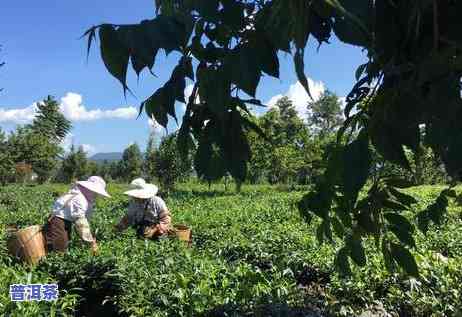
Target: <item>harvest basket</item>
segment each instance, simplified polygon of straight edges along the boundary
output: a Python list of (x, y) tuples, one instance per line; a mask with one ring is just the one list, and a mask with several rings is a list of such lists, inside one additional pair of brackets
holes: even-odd
[(178, 239), (182, 241), (187, 242), (190, 247), (192, 240), (192, 230), (187, 226), (182, 224), (178, 224), (173, 226), (174, 228), (175, 234)]
[(45, 238), (42, 230), (42, 226), (38, 225), (34, 225), (18, 230), (13, 230), (9, 231), (7, 242), (8, 249), (11, 254), (18, 259), (26, 262), (31, 265), (38, 263), (40, 259), (46, 255)]

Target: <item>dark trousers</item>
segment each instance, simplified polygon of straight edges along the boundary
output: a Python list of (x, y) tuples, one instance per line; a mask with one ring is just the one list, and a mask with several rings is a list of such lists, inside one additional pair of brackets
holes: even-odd
[(72, 222), (55, 216), (52, 216), (48, 221), (45, 227), (47, 248), (49, 252), (51, 251), (66, 252), (71, 236)]

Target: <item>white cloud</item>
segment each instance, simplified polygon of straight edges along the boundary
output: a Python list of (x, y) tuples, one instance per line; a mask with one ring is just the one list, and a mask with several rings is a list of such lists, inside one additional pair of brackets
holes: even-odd
[(88, 144), (77, 144), (73, 141), (75, 141), (74, 135), (72, 133), (68, 133), (70, 134), (67, 134), (63, 141), (61, 143), (62, 148), (63, 148), (65, 153), (68, 154), (73, 143), (74, 146), (76, 150), (77, 149), (81, 146), (88, 156), (90, 156), (96, 153), (97, 151), (96, 147), (92, 145)]
[(309, 89), (312, 97), (311, 99), (299, 81), (291, 85), (286, 93), (280, 94), (274, 96), (268, 100), (266, 104), (270, 107), (274, 107), (277, 101), (284, 96), (287, 96), (292, 102), (300, 117), (305, 118), (307, 113), (307, 106), (308, 102), (318, 100), (322, 94), (325, 90), (325, 86), (323, 82), (319, 81), (317, 82), (308, 77)]
[(83, 147), (84, 152), (86, 152), (88, 156), (95, 154), (96, 152), (96, 148), (93, 146), (89, 144), (81, 144), (82, 149)]
[[(136, 117), (138, 113), (137, 109), (132, 106), (118, 108), (110, 110), (103, 110), (99, 109), (89, 110), (82, 104), (82, 96), (76, 93), (68, 92), (65, 96), (61, 98), (60, 111), (70, 120), (75, 122), (80, 121), (89, 121), (103, 119), (132, 119)], [(0, 122), (7, 122), (17, 124), (23, 124), (30, 123), (35, 117), (37, 109), (37, 103), (33, 103), (33, 104), (25, 108), (4, 110), (0, 108)]]
[(68, 133), (64, 139), (61, 143), (62, 148), (63, 148), (66, 153), (69, 152), (70, 149), (73, 143), (74, 135), (72, 133)]
[(68, 92), (65, 96), (61, 98), (61, 102), (60, 109), (63, 114), (71, 121), (89, 121), (94, 120), (115, 118), (120, 119), (132, 119), (136, 117), (138, 112), (136, 108), (131, 106), (127, 107), (123, 107), (112, 110), (103, 110), (99, 109), (91, 110), (87, 110), (85, 106), (82, 103), (82, 96), (76, 93)]
[(25, 124), (32, 121), (35, 117), (37, 108), (36, 103), (33, 104), (23, 109), (9, 109), (11, 110), (0, 109), (0, 122), (9, 122), (19, 124)]

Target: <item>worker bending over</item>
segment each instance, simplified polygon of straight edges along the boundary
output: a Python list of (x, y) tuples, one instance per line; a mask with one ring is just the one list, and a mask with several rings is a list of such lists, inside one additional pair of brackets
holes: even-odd
[(139, 235), (147, 239), (165, 237), (171, 229), (171, 215), (163, 199), (157, 196), (158, 189), (156, 185), (146, 183), (144, 179), (138, 178), (131, 182), (129, 191), (123, 192), (132, 198), (132, 199), (128, 207), (127, 213), (116, 226), (117, 230), (122, 231), (131, 226), (136, 228)]

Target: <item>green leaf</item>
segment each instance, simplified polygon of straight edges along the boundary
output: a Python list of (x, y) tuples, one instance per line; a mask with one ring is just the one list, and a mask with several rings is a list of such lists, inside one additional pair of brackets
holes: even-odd
[(126, 78), (129, 56), (129, 51), (127, 47), (121, 42), (117, 33), (114, 27), (106, 24), (107, 25), (102, 25), (99, 29), (99, 34), (101, 45), (101, 56), (106, 67), (110, 74), (114, 76), (123, 86), (125, 92), (128, 88), (126, 84)]
[(307, 79), (304, 72), (304, 49), (297, 49), (294, 56), (294, 63), (297, 77), (300, 83), (304, 88), (310, 98), (313, 99), (309, 90), (308, 80)]
[(332, 217), (331, 220), (332, 226), (336, 235), (340, 238), (341, 238), (345, 235), (345, 231), (343, 226), (342, 224), (337, 217)]
[(343, 164), (343, 189), (347, 198), (351, 201), (355, 202), (359, 192), (366, 182), (370, 171), (372, 160), (369, 148), (369, 141), (365, 130), (362, 130), (356, 140), (346, 146), (344, 153)]
[(407, 210), (408, 208), (408, 207), (400, 203), (395, 201), (392, 199), (386, 199), (382, 201), (383, 207), (385, 207), (392, 210), (397, 211)]
[(337, 253), (334, 262), (334, 264), (341, 276), (350, 276), (352, 272), (351, 271), (350, 265), (348, 257), (349, 252), (347, 248), (343, 246)]
[(140, 26), (147, 39), (153, 47), (163, 48), (165, 50), (167, 55), (172, 51), (181, 51), (181, 47), (188, 41), (190, 34), (185, 24), (173, 17), (160, 15), (152, 20), (145, 20), (140, 23)]
[(352, 219), (350, 213), (346, 212), (343, 207), (338, 207), (334, 208), (334, 211), (337, 216), (341, 221), (344, 227), (351, 227), (352, 223)]
[(416, 277), (420, 276), (419, 275), (417, 264), (414, 258), (411, 253), (407, 249), (400, 245), (392, 242), (390, 244), (390, 248), (393, 259), (397, 262), (400, 267), (404, 269), (405, 272), (409, 275)]
[(339, 0), (325, 0), (328, 4), (332, 6), (341, 16), (343, 16), (356, 25), (354, 26), (358, 28), (365, 34), (370, 34), (366, 25), (368, 21), (364, 21), (364, 18), (371, 18), (371, 2), (369, 1)]
[(414, 186), (414, 184), (406, 179), (397, 177), (393, 177), (389, 178), (384, 178), (385, 183), (389, 186), (400, 188), (408, 188)]
[(266, 37), (264, 33), (262, 33), (257, 36), (255, 51), (258, 55), (258, 60), (260, 65), (260, 69), (267, 74), (276, 78), (279, 78), (279, 66), (280, 68), (279, 60), (277, 54), (277, 49), (273, 45)]
[(199, 12), (200, 16), (205, 20), (211, 22), (216, 22), (218, 19), (218, 13), (219, 1), (217, 0), (194, 0), (194, 5), (195, 9)]
[(206, 103), (208, 108), (221, 120), (223, 120), (226, 113), (226, 110), (229, 105), (230, 92), (231, 88), (227, 76), (226, 71), (222, 66), (218, 69), (200, 67), (197, 69), (198, 89), (199, 97)]
[(326, 218), (331, 207), (332, 201), (332, 193), (327, 190), (316, 190), (307, 194), (302, 198), (301, 202), (302, 212), (306, 212), (307, 211), (312, 212), (322, 219)]
[(255, 97), (256, 93), (256, 89), (260, 80), (261, 75), (257, 58), (256, 51), (246, 45), (244, 46), (235, 48), (227, 58), (226, 65), (226, 73), (231, 75), (232, 82), (240, 89), (241, 89), (250, 96)]
[(189, 122), (185, 115), (182, 122), (181, 126), (178, 132), (177, 141), (177, 145), (178, 151), (180, 154), (183, 160), (186, 160), (188, 155), (191, 148), (194, 148), (194, 142), (191, 135), (190, 130)]
[(251, 151), (245, 134), (242, 127), (241, 114), (236, 110), (227, 113), (224, 135), (222, 139), (222, 148), (226, 162), (227, 169), (233, 178), (239, 181), (244, 181), (247, 174), (247, 163), (250, 159), (251, 155)]
[(388, 223), (404, 230), (404, 231), (413, 232), (414, 229), (412, 225), (409, 221), (408, 219), (401, 215), (396, 213), (385, 213), (384, 216)]
[(184, 69), (184, 75), (193, 81), (195, 80), (193, 68), (192, 63), (192, 58), (190, 57), (182, 57), (182, 62)]
[(357, 81), (360, 79), (366, 68), (368, 64), (366, 63), (361, 65), (357, 68), (357, 69), (355, 73), (355, 77)]
[(369, 40), (367, 34), (358, 26), (354, 23), (348, 19), (344, 17), (336, 17), (333, 26), (333, 28), (336, 36), (343, 42), (349, 44), (358, 46), (365, 47), (369, 44)]
[(223, 8), (220, 12), (222, 19), (223, 23), (228, 27), (234, 29), (238, 29), (238, 30), (242, 28), (244, 24), (244, 6), (242, 3), (232, 0), (222, 0)]
[(390, 226), (389, 227), (390, 231), (392, 231), (400, 241), (402, 243), (409, 246), (410, 247), (415, 247), (415, 241), (412, 235), (411, 231), (406, 230), (405, 228), (394, 225)]
[(389, 248), (389, 243), (384, 239), (383, 239), (381, 244), (381, 248), (383, 256), (384, 262), (386, 268), (389, 273), (393, 273), (395, 270), (395, 263), (392, 256), (391, 252)]
[(304, 49), (307, 43), (310, 32), (310, 3), (307, 1), (292, 1), (291, 12), (293, 32), (293, 36), (296, 48), (299, 49)]
[(418, 212), (417, 219), (418, 227), (421, 232), (426, 233), (428, 230), (430, 222), (431, 221), (430, 216), (428, 210), (424, 210), (419, 213)]
[(168, 121), (167, 113), (163, 105), (163, 94), (162, 92), (164, 87), (160, 87), (154, 94), (141, 104), (140, 109), (144, 108), (148, 117), (153, 118), (162, 126), (166, 128)]
[(364, 266), (366, 263), (366, 258), (364, 249), (362, 243), (361, 239), (353, 236), (350, 236), (350, 237), (346, 239), (346, 246), (349, 250), (349, 252), (350, 256), (355, 263), (359, 266)]
[[(95, 41), (96, 39), (96, 28), (94, 27), (92, 27), (84, 33), (83, 37), (87, 36), (88, 37), (87, 44), (87, 61), (89, 56), (90, 53), (91, 45), (94, 39)], [(1, 64), (0, 66), (2, 66)]]
[(138, 76), (142, 70), (146, 67), (150, 70), (153, 68), (156, 55), (157, 55), (158, 49), (148, 38), (144, 32), (144, 28), (140, 25), (130, 25), (126, 26), (122, 26), (118, 28), (117, 32), (120, 39), (129, 50), (131, 58), (132, 66)]
[(322, 222), (317, 228), (316, 231), (316, 236), (319, 243), (320, 244), (322, 245), (324, 242), (324, 227)]
[(407, 194), (401, 192), (391, 187), (388, 188), (390, 192), (397, 200), (397, 201), (406, 206), (409, 207), (413, 204), (417, 203), (418, 201), (413, 197)]
[(379, 227), (377, 223), (373, 218), (371, 213), (367, 210), (361, 210), (357, 215), (357, 219), (358, 223), (363, 230), (368, 233), (374, 234), (379, 232)]

